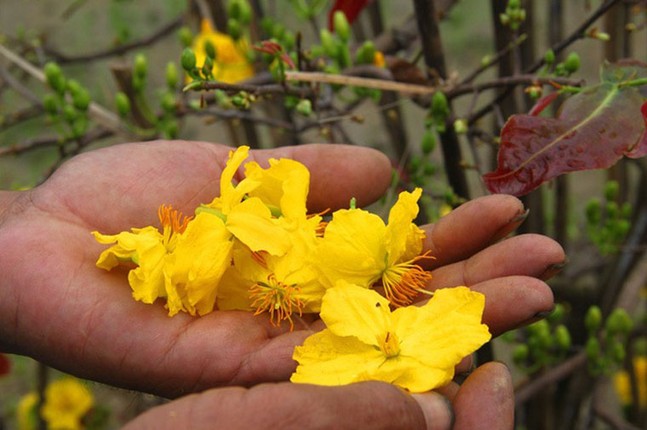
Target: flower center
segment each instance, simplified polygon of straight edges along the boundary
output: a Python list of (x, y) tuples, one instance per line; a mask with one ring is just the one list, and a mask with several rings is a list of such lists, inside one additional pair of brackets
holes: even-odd
[(381, 279), (385, 292), (385, 296), (394, 306), (398, 307), (405, 306), (411, 303), (414, 297), (420, 293), (426, 294), (430, 293), (425, 289), (425, 285), (432, 279), (431, 273), (422, 269), (416, 262), (421, 259), (426, 258), (431, 258), (428, 251), (426, 253), (407, 261), (395, 264), (387, 268), (382, 274)]
[(291, 316), (293, 312), (298, 312), (299, 316), (302, 316), (303, 303), (300, 298), (295, 295), (299, 293), (299, 288), (295, 285), (288, 285), (278, 280), (273, 273), (267, 276), (267, 282), (258, 282), (250, 288), (250, 298), (253, 300), (251, 306), (256, 308), (255, 315), (258, 315), (264, 312), (269, 312), (271, 325), (279, 326), (282, 321), (287, 320), (290, 324), (290, 331), (295, 327)]
[(158, 215), (163, 231), (163, 243), (170, 252), (174, 249), (177, 235), (183, 233), (188, 225), (192, 217), (183, 216), (181, 212), (173, 209), (171, 205), (161, 205), (158, 210)]
[(384, 338), (379, 340), (380, 344), (380, 348), (387, 358), (391, 358), (399, 355), (400, 351), (399, 340), (396, 334), (391, 332), (387, 332)]

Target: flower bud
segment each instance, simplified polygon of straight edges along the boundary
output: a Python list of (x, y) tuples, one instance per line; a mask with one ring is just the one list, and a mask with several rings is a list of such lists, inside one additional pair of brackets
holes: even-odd
[(296, 106), (295, 110), (302, 115), (306, 116), (310, 116), (312, 113), (312, 105), (310, 100), (305, 98), (299, 101)]
[(320, 38), (323, 50), (325, 55), (329, 57), (335, 57), (337, 53), (337, 43), (334, 39), (331, 33), (326, 29), (322, 29), (320, 32)]
[(137, 54), (134, 59), (134, 63), (133, 70), (134, 76), (135, 76), (143, 80), (147, 74), (147, 70), (148, 66), (146, 57), (142, 54)]
[(44, 67), (44, 72), (46, 80), (49, 86), (53, 89), (60, 94), (64, 94), (66, 87), (66, 81), (58, 64), (52, 62), (48, 62)]
[(596, 225), (600, 223), (601, 219), (601, 203), (598, 199), (594, 198), (587, 203), (585, 211), (587, 222), (590, 224)]
[(554, 51), (552, 49), (548, 49), (544, 55), (544, 61), (545, 63), (550, 65), (554, 63), (556, 58)]
[(464, 119), (458, 119), (454, 121), (454, 129), (456, 134), (466, 134), (468, 130), (467, 121)]
[(426, 155), (430, 154), (435, 149), (436, 145), (436, 136), (432, 129), (426, 129), (422, 137), (421, 148), (423, 153)]
[(564, 62), (564, 66), (565, 70), (568, 74), (571, 74), (577, 71), (580, 67), (580, 59), (579, 55), (575, 52), (573, 52), (569, 54)]
[(197, 62), (195, 54), (192, 49), (187, 47), (182, 51), (181, 58), (181, 64), (183, 69), (188, 72), (192, 71), (196, 66), (196, 62)]
[(203, 47), (206, 57), (212, 60), (216, 58), (217, 53), (216, 48), (212, 41), (210, 40), (205, 40), (203, 44)]
[(67, 104), (63, 107), (63, 116), (66, 121), (71, 124), (79, 115), (78, 111), (75, 109), (73, 105)]
[(552, 312), (547, 316), (547, 320), (550, 322), (554, 322), (555, 323), (559, 322), (563, 320), (566, 313), (566, 310), (564, 305), (560, 303), (556, 303), (554, 308)]
[(58, 114), (59, 106), (58, 98), (55, 94), (47, 93), (43, 98), (43, 105), (46, 113), (50, 115), (54, 115)]
[(606, 200), (615, 200), (618, 196), (620, 187), (618, 181), (612, 180), (608, 181), (607, 181), (604, 187), (604, 195)]
[(586, 354), (589, 360), (595, 363), (599, 360), (601, 351), (600, 344), (597, 338), (591, 336), (587, 341), (585, 348)]
[(449, 108), (447, 99), (445, 95), (442, 91), (435, 91), (432, 97), (431, 113), (433, 117), (440, 118), (444, 119), (449, 113)]
[(335, 32), (339, 37), (342, 41), (347, 42), (350, 37), (350, 26), (346, 16), (344, 12), (340, 10), (334, 11), (333, 20), (333, 27)]
[(600, 327), (602, 322), (602, 316), (601, 309), (597, 306), (593, 304), (588, 310), (585, 316), (585, 326), (589, 333), (593, 333), (597, 331)]
[(178, 75), (178, 71), (176, 65), (172, 62), (168, 62), (166, 67), (165, 76), (167, 86), (170, 90), (174, 90), (176, 88), (179, 79)]
[(126, 94), (120, 91), (116, 93), (115, 98), (115, 102), (118, 114), (122, 118), (128, 115), (131, 109), (131, 105), (129, 100)]
[(87, 111), (89, 107), (91, 100), (89, 93), (86, 89), (81, 87), (79, 90), (72, 93), (72, 100), (73, 104), (78, 110), (83, 111)]
[(615, 308), (611, 313), (607, 319), (606, 324), (606, 328), (610, 335), (617, 334), (623, 334), (625, 335), (629, 333), (633, 327), (633, 322), (627, 311), (621, 308)]
[(187, 26), (184, 26), (179, 29), (178, 33), (178, 37), (182, 46), (187, 47), (191, 46), (191, 45), (193, 41), (193, 35), (191, 31)]
[(229, 35), (233, 40), (237, 40), (241, 38), (243, 34), (243, 32), (240, 21), (238, 19), (230, 18), (229, 18), (227, 22), (227, 32)]
[(371, 41), (365, 41), (357, 50), (355, 54), (355, 60), (356, 64), (372, 64), (374, 61), (376, 51), (374, 43)]
[(176, 101), (175, 97), (172, 93), (168, 92), (167, 92), (162, 96), (161, 103), (162, 109), (166, 112), (174, 112), (176, 108)]
[(252, 12), (251, 6), (247, 0), (230, 0), (228, 7), (228, 17), (238, 21), (245, 26), (251, 22)]

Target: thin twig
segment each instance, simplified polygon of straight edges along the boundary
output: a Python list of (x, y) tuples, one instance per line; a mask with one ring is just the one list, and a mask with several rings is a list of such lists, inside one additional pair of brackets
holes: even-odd
[(427, 95), (432, 94), (437, 91), (437, 87), (418, 85), (372, 78), (368, 78), (338, 74), (331, 74), (320, 72), (310, 72), (288, 71), (286, 74), (286, 81), (291, 82), (302, 82), (319, 83), (343, 85), (377, 89), (385, 91), (392, 91), (404, 94), (417, 95)]

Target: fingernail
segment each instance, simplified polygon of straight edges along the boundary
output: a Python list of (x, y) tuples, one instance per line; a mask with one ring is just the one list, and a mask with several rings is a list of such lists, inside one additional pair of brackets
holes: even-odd
[(565, 261), (548, 266), (544, 271), (539, 277), (540, 279), (545, 280), (550, 278), (562, 271), (567, 264), (567, 263), (566, 259)]
[(509, 221), (509, 225), (518, 225), (522, 223), (528, 217), (530, 209), (526, 209), (521, 212), (520, 212), (514, 217)]
[(427, 392), (429, 393), (417, 394), (412, 394), (413, 398), (418, 402), (423, 412), (426, 424), (426, 428), (429, 430), (448, 430), (452, 428), (454, 419), (454, 415), (452, 409), (451, 404), (447, 398), (435, 392)]

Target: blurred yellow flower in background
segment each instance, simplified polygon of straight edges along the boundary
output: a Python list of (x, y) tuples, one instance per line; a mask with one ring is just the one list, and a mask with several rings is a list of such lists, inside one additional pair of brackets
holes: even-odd
[(193, 40), (192, 48), (196, 56), (196, 63), (198, 68), (202, 67), (207, 57), (205, 43), (211, 43), (215, 49), (216, 53), (212, 72), (216, 80), (226, 83), (233, 83), (245, 80), (254, 75), (254, 70), (250, 61), (247, 55), (248, 51), (248, 42), (242, 36), (239, 40), (235, 40), (231, 37), (214, 29), (208, 19), (202, 19), (200, 32)]
[[(638, 395), (640, 408), (647, 408), (647, 356), (636, 356), (632, 361), (635, 374), (635, 379), (637, 383)], [(616, 391), (623, 406), (628, 406), (633, 404), (630, 379), (627, 371), (623, 370), (615, 374), (613, 380)]]

